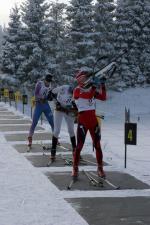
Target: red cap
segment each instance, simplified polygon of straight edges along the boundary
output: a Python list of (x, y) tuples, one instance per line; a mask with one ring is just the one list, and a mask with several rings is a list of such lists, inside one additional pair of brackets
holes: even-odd
[(77, 80), (78, 84), (78, 85), (82, 86), (87, 78), (88, 72), (84, 71), (80, 71), (76, 74), (75, 79)]

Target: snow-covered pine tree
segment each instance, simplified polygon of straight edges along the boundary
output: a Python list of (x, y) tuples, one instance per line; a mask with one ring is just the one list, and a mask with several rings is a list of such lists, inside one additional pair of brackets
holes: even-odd
[(51, 4), (50, 2), (49, 21), (49, 35), (50, 39), (49, 44), (49, 50), (47, 60), (47, 62), (49, 70), (50, 71), (54, 74), (56, 82), (61, 84), (64, 79), (63, 75), (66, 73), (65, 68), (65, 57), (66, 53), (65, 42), (65, 36), (66, 30), (65, 25), (66, 27), (65, 20), (65, 12), (66, 4), (63, 3), (53, 2)]
[(1, 24), (0, 26), (0, 51), (1, 51), (3, 39), (3, 30)]
[[(145, 11), (144, 7), (148, 7), (149, 3), (145, 0), (133, 0), (135, 1), (129, 0), (124, 1), (122, 0), (118, 0), (116, 14), (116, 49), (127, 48), (129, 51), (126, 57), (122, 60), (122, 64), (120, 66), (120, 70), (118, 71), (121, 76), (123, 82), (124, 81), (127, 87), (128, 86), (134, 86), (137, 84), (141, 84), (145, 82), (144, 71), (144, 67), (142, 62), (143, 54), (144, 49), (147, 42), (147, 38), (145, 38), (144, 32), (144, 28), (147, 34), (149, 33), (149, 27), (148, 29), (149, 23), (146, 28), (143, 14), (144, 15), (145, 14), (144, 9)], [(148, 51), (147, 52), (148, 54), (145, 54), (146, 59), (149, 55)]]
[[(139, 15), (141, 19), (140, 23), (140, 28), (141, 30), (139, 39), (138, 44), (140, 50), (139, 61), (140, 68), (142, 77), (139, 76), (138, 78), (138, 82), (139, 84), (142, 80), (143, 82), (143, 74), (146, 81), (149, 85), (150, 83), (150, 1), (148, 0), (141, 0), (139, 1), (140, 11), (141, 12)], [(138, 7), (137, 10), (138, 12)]]
[(23, 37), (24, 35), (24, 40), (22, 40), (21, 47), (21, 52), (23, 60), (19, 68), (18, 73), (22, 82), (26, 82), (26, 81), (31, 84), (35, 84), (34, 83), (37, 79), (41, 78), (46, 75), (45, 74), (47, 67), (46, 61), (48, 48), (49, 38), (48, 33), (49, 35), (49, 31), (47, 19), (47, 12), (49, 8), (49, 5), (44, 1), (46, 0), (26, 0), (26, 2), (22, 3), (21, 7), (22, 13), (22, 19), (24, 27), (23, 26), (22, 33)]
[[(150, 20), (146, 17), (143, 15), (148, 13), (148, 17), (150, 14), (150, 12), (148, 12), (147, 7), (150, 3), (149, 4), (147, 0), (137, 0), (132, 2), (131, 0), (130, 0), (128, 4), (129, 5), (128, 8), (130, 11), (130, 17), (132, 20), (132, 25), (133, 49), (132, 46), (132, 42), (130, 47), (130, 45), (128, 45), (131, 50), (131, 56), (129, 53), (129, 57), (131, 64), (130, 66), (131, 72), (135, 74), (134, 78), (132, 81), (132, 83), (133, 85), (138, 84), (142, 84), (144, 83), (146, 79), (145, 80), (144, 74), (145, 68), (143, 60), (143, 54), (145, 50), (145, 43), (146, 45), (149, 43), (148, 38), (150, 41), (149, 33), (150, 35), (150, 29), (148, 33), (145, 28), (147, 22), (149, 22)], [(147, 58), (146, 54), (145, 55), (145, 59), (144, 60), (148, 59)], [(146, 51), (146, 53), (148, 49), (150, 50), (150, 48), (148, 48)]]
[(2, 60), (2, 49), (3, 37), (4, 33), (3, 35), (3, 30), (1, 24), (0, 26), (0, 68), (1, 70)]
[(115, 8), (114, 1), (112, 0), (97, 0), (94, 6), (94, 14), (95, 30), (94, 35), (95, 47), (95, 51), (96, 59), (100, 58), (99, 57), (105, 56), (107, 57), (103, 60), (100, 60), (96, 66), (98, 67), (94, 69), (96, 69), (101, 68), (109, 62), (114, 54), (114, 45), (115, 37), (114, 32), (115, 34), (114, 23), (114, 12)]
[(12, 75), (15, 76), (19, 66), (20, 62), (19, 58), (18, 57), (19, 53), (20, 41), (19, 33), (21, 28), (20, 16), (19, 11), (19, 9), (16, 4), (12, 9), (9, 18), (10, 18), (10, 22), (8, 24), (8, 28), (5, 29), (4, 38), (2, 49), (2, 71)]
[(93, 14), (93, 9), (92, 0), (71, 0), (66, 12), (69, 26), (68, 43), (69, 52), (68, 57), (67, 63), (70, 68), (70, 72), (72, 75), (76, 72), (75, 71), (80, 69), (81, 68), (87, 68), (85, 69), (90, 70), (93, 65), (95, 58), (93, 48), (94, 50), (93, 31), (94, 27)]
[[(128, 21), (128, 17), (127, 14), (128, 10), (127, 8), (128, 6), (127, 1), (118, 0), (117, 3), (116, 11), (115, 16), (115, 22), (116, 38), (115, 47), (116, 53), (124, 49), (128, 49), (128, 42), (132, 40), (132, 27), (130, 23), (130, 21)], [(115, 79), (116, 77), (116, 85), (122, 88), (122, 87), (126, 87), (126, 82), (130, 80), (130, 76), (133, 75), (129, 70), (129, 61), (128, 56), (125, 55), (122, 59), (120, 64), (117, 69)]]
[(95, 33), (94, 37), (97, 56), (111, 56), (114, 50), (114, 46), (113, 48), (114, 42), (114, 12), (115, 8), (114, 1), (112, 0), (97, 0), (97, 1), (94, 7), (94, 13), (95, 29)]

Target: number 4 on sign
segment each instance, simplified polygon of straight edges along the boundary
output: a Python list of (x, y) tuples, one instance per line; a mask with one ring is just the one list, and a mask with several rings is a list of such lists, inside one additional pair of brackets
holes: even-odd
[(127, 154), (127, 145), (136, 145), (137, 135), (137, 124), (135, 123), (125, 123), (125, 136), (124, 140), (125, 144), (125, 167), (126, 169)]
[(133, 138), (133, 134), (131, 128), (128, 133), (128, 138), (132, 143)]
[(137, 133), (137, 124), (135, 123), (125, 123), (125, 144), (130, 145), (136, 145), (136, 141), (137, 137), (136, 139)]

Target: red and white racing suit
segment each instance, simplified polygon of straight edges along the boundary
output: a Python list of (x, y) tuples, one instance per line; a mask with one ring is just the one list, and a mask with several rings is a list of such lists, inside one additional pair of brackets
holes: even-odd
[(84, 89), (79, 86), (74, 89), (74, 93), (73, 94), (78, 110), (78, 117), (77, 138), (77, 146), (74, 153), (73, 166), (74, 168), (78, 168), (79, 161), (80, 157), (80, 153), (83, 147), (88, 129), (93, 140), (93, 144), (96, 150), (96, 156), (98, 167), (102, 167), (103, 165), (103, 156), (100, 143), (101, 136), (100, 132), (100, 128), (98, 122), (95, 111), (96, 101), (94, 100), (98, 99), (103, 101), (106, 100), (106, 89), (104, 84), (102, 84), (100, 90), (96, 91), (98, 90), (94, 87), (90, 87), (89, 89)]

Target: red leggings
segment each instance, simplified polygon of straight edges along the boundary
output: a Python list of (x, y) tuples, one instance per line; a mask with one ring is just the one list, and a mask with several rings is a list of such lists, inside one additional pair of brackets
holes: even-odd
[(100, 132), (100, 128), (96, 117), (95, 110), (88, 110), (90, 111), (86, 111), (79, 113), (78, 118), (77, 137), (77, 146), (74, 152), (74, 160), (73, 164), (76, 168), (78, 166), (80, 157), (80, 153), (83, 147), (85, 140), (88, 129), (92, 138), (93, 144), (96, 150), (96, 157), (98, 166), (102, 166), (103, 156), (100, 143), (101, 136)]

